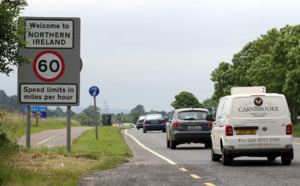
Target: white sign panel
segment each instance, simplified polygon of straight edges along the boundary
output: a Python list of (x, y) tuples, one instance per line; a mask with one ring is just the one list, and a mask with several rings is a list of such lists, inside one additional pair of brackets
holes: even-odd
[(25, 37), (25, 40), (29, 42), (26, 47), (27, 48), (59, 48), (70, 49), (74, 47), (74, 28), (73, 21), (71, 20), (33, 20), (27, 19), (26, 22), (27, 29)]
[(20, 96), (20, 101), (22, 104), (31, 103), (72, 103), (76, 104), (78, 99), (78, 90), (77, 85), (53, 84), (21, 84), (19, 89), (21, 97)]

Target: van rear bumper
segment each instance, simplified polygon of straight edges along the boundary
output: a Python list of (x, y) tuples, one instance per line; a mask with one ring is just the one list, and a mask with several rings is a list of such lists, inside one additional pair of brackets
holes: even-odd
[(245, 156), (254, 157), (264, 157), (271, 156), (275, 157), (282, 156), (290, 156), (292, 160), (294, 157), (293, 149), (292, 145), (287, 145), (286, 148), (280, 148), (268, 149), (264, 148), (260, 149), (235, 149), (231, 146), (224, 146), (225, 154), (234, 158), (235, 157)]

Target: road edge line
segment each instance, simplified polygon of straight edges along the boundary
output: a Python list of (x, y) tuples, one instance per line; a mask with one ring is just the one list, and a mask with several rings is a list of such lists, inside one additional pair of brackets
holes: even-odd
[(170, 164), (172, 165), (176, 165), (178, 164), (173, 161), (169, 159), (154, 151), (147, 147), (138, 140), (133, 136), (129, 134), (128, 134), (127, 130), (129, 129), (126, 129), (125, 132), (126, 135), (130, 137), (138, 144), (143, 148), (148, 151), (162, 159), (166, 161)]

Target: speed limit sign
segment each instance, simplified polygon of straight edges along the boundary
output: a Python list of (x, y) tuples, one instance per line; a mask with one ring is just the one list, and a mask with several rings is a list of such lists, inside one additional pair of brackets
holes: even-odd
[(33, 64), (33, 69), (36, 76), (41, 80), (47, 82), (52, 82), (57, 80), (63, 75), (65, 67), (65, 63), (64, 60), (60, 54), (54, 51), (50, 50), (46, 50), (38, 54), (35, 58)]

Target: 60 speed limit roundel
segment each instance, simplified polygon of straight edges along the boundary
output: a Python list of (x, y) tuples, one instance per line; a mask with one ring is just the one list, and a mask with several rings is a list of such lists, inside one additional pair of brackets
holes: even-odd
[(60, 54), (54, 51), (49, 50), (39, 53), (35, 58), (33, 64), (33, 68), (34, 72), (39, 79), (46, 82), (52, 82), (57, 80), (61, 77), (64, 72), (65, 66), (64, 60)]

